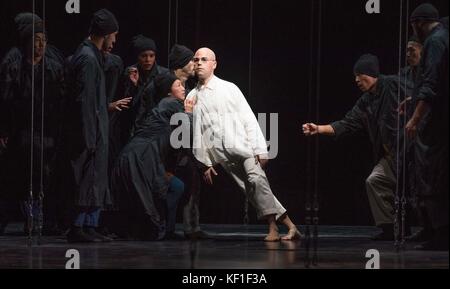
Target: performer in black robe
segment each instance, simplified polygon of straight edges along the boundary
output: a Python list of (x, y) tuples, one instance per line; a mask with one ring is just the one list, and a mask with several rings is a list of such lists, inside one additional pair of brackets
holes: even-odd
[[(388, 76), (380, 75), (379, 70), (378, 57), (368, 54), (361, 57), (355, 65), (354, 69), (357, 85), (364, 93), (358, 100), (355, 106), (345, 116), (343, 120), (327, 125), (318, 125), (311, 123), (303, 124), (303, 130), (306, 135), (320, 134), (334, 136), (338, 138), (361, 132), (367, 133), (372, 144), (374, 160), (377, 164), (371, 174), (366, 181), (366, 187), (372, 212), (376, 225), (384, 230), (381, 234), (374, 236), (373, 240), (394, 240), (394, 202), (396, 185), (397, 135), (397, 117), (399, 80), (398, 76)], [(400, 144), (403, 136), (400, 132)], [(405, 86), (400, 84), (402, 91)], [(400, 95), (405, 96), (404, 91)]]
[[(185, 110), (183, 103), (185, 95), (185, 90), (178, 79), (171, 74), (158, 75), (155, 81), (157, 91), (157, 97), (163, 98), (155, 108), (151, 110), (142, 127), (122, 151), (112, 173), (112, 187), (118, 196), (121, 211), (128, 222), (125, 226), (130, 237), (147, 240), (159, 240), (165, 237), (166, 231), (167, 200), (166, 196), (169, 184), (169, 179), (166, 174), (168, 166), (168, 157), (171, 153), (170, 137), (172, 130), (170, 119), (175, 113), (181, 113)], [(192, 107), (187, 106), (186, 112), (192, 113)]]
[[(193, 239), (206, 239), (211, 237), (207, 233), (201, 230), (199, 220), (200, 216), (199, 212), (201, 185), (201, 178), (199, 172), (199, 167), (200, 163), (194, 157), (191, 149), (182, 149), (177, 154), (177, 164), (174, 172), (175, 176), (181, 179), (185, 187), (185, 192), (182, 199), (180, 200), (180, 204), (183, 208), (183, 216), (184, 234), (186, 238)], [(195, 71), (194, 72), (195, 63), (193, 62), (194, 52), (187, 47), (182, 45), (177, 44), (173, 46), (169, 55), (169, 69), (182, 83), (186, 90), (186, 95), (188, 95), (192, 88), (196, 86)], [(174, 221), (175, 217), (170, 217), (168, 224), (168, 233), (167, 238), (176, 239), (180, 239), (180, 237), (174, 233), (175, 226)], [(169, 212), (169, 217), (177, 208), (177, 203), (171, 202), (174, 204)]]
[(105, 76), (106, 94), (109, 105), (108, 109), (109, 113), (109, 170), (111, 170), (118, 155), (123, 147), (121, 139), (120, 114), (129, 109), (129, 104), (132, 98), (128, 98), (118, 95), (119, 84), (123, 75), (124, 67), (123, 62), (120, 56), (108, 52), (104, 52), (105, 58), (105, 67), (104, 65)]
[[(34, 121), (33, 156), (33, 194), (36, 199), (41, 190), (40, 181), (42, 165), (44, 204), (44, 234), (59, 234), (56, 228), (59, 198), (55, 187), (56, 155), (61, 137), (62, 104), (64, 95), (64, 68), (54, 54), (48, 53), (46, 33), (43, 28), (42, 21), (36, 16), (30, 13), (22, 13), (15, 18), (19, 40), (17, 48), (11, 49), (3, 60), (0, 69), (0, 139), (7, 140), (2, 174), (8, 183), (3, 184), (0, 197), (15, 201), (19, 200), (23, 201), (24, 209), (29, 210), (28, 198), (30, 190), (31, 132), (31, 121)], [(33, 215), (38, 217), (39, 205), (35, 200), (33, 208)], [(32, 119), (32, 94), (34, 89), (34, 115)], [(42, 122), (43, 122), (44, 135), (41, 140)], [(41, 165), (41, 148), (43, 152), (43, 162)], [(34, 88), (31, 83), (34, 76)], [(45, 94), (43, 94), (43, 84), (45, 88)], [(44, 110), (41, 109), (44, 102)]]
[(117, 93), (119, 82), (124, 70), (124, 65), (122, 60), (120, 56), (113, 54), (109, 52), (104, 52), (104, 56), (105, 60), (104, 64), (105, 78), (106, 88), (106, 92), (108, 103), (112, 103), (118, 98)]
[(408, 136), (415, 139), (416, 172), (415, 176), (418, 181), (418, 193), (435, 232), (431, 239), (417, 249), (430, 250), (448, 250), (448, 239), (449, 235), (448, 228), (448, 203), (449, 187), (448, 178), (449, 112), (448, 108), (449, 90), (449, 32), (439, 21), (439, 13), (433, 5), (427, 3), (419, 6), (412, 12), (410, 20), (415, 33), (424, 44), (423, 53), (420, 65), (420, 73), (413, 99), (415, 110), (406, 127)]
[(157, 64), (156, 59), (157, 49), (155, 41), (142, 35), (138, 35), (134, 37), (132, 42), (133, 52), (136, 57), (137, 63), (125, 69), (125, 73), (117, 96), (118, 98), (131, 97), (132, 99), (131, 103), (129, 104), (130, 108), (122, 113), (118, 117), (118, 124), (120, 127), (120, 133), (121, 137), (116, 146), (123, 148), (139, 128), (144, 120), (146, 112), (150, 111), (159, 101), (154, 99), (155, 92), (153, 80), (158, 75), (168, 73), (168, 69)]
[[(16, 41), (17, 43), (17, 47), (14, 47), (10, 50), (12, 51), (23, 48), (27, 40), (23, 35), (26, 35), (25, 30), (30, 29), (29, 23), (30, 25), (33, 20), (37, 23), (42, 26), (44, 24), (42, 19), (38, 15), (28, 12), (20, 13), (16, 16), (14, 20), (16, 28), (17, 35), (19, 36)], [(57, 48), (53, 45), (47, 43), (46, 48), (45, 55), (61, 65), (64, 65), (65, 62), (63, 53)]]
[(107, 241), (111, 240), (95, 231), (99, 222), (100, 209), (110, 202), (108, 176), (108, 143), (109, 139), (108, 132), (109, 125), (108, 114), (108, 102), (106, 92), (104, 68), (104, 58), (102, 50), (110, 50), (114, 44), (119, 27), (116, 19), (110, 11), (103, 9), (94, 14), (90, 29), (90, 36), (79, 47), (71, 59), (68, 69), (68, 83), (70, 99), (66, 114), (68, 118), (66, 130), (68, 143), (66, 143), (69, 157), (71, 161), (74, 193), (73, 200), (76, 207), (76, 217), (72, 227), (67, 236), (68, 242), (84, 242)]

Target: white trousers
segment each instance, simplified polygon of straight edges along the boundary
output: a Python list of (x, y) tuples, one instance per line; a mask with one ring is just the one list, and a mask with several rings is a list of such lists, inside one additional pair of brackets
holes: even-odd
[(260, 164), (256, 162), (254, 158), (248, 158), (250, 159), (232, 160), (221, 163), (224, 168), (232, 177), (237, 183), (240, 188), (246, 195), (252, 205), (256, 210), (258, 219), (262, 219), (270, 215), (276, 215), (277, 220), (286, 213), (286, 210), (280, 203), (274, 195), (271, 189), (266, 175)]

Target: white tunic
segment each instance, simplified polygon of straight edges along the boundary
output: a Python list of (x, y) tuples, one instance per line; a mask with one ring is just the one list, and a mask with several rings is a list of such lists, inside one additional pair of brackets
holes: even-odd
[(266, 141), (256, 118), (240, 89), (234, 84), (214, 76), (206, 85), (198, 86), (189, 93), (186, 99), (196, 99), (196, 104), (193, 112), (194, 116), (193, 141), (193, 153), (197, 160), (209, 167), (221, 163), (252, 158), (258, 155), (264, 155), (266, 158), (268, 154)]

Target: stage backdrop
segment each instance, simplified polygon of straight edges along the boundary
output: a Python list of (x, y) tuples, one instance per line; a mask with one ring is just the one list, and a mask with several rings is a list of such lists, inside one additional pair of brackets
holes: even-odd
[[(205, 46), (212, 48), (218, 56), (217, 76), (239, 85), (255, 113), (279, 113), (279, 152), (277, 158), (271, 161), (267, 172), (274, 192), (296, 222), (303, 223), (305, 215), (305, 203), (308, 192), (318, 191), (320, 205), (320, 222), (324, 224), (347, 225), (369, 225), (373, 223), (363, 182), (373, 167), (370, 144), (364, 135), (338, 142), (323, 137), (316, 141), (309, 141), (301, 134), (301, 124), (308, 121), (327, 123), (342, 118), (358, 99), (360, 93), (354, 84), (352, 66), (360, 55), (369, 52), (380, 56), (382, 73), (393, 74), (398, 71), (399, 45), (400, 0), (380, 0), (381, 14), (367, 14), (364, 0), (311, 0), (307, 1), (217, 0), (132, 0), (123, 1), (80, 0), (80, 14), (67, 14), (65, 8), (66, 0), (46, 0), (46, 18), (49, 42), (60, 48), (68, 57), (87, 34), (91, 14), (100, 8), (107, 8), (117, 16), (120, 26), (118, 42), (113, 52), (121, 56), (129, 66), (134, 60), (130, 55), (130, 39), (139, 32), (154, 39), (158, 46), (158, 64), (166, 66), (169, 47), (178, 42), (194, 49)], [(242, 223), (244, 215), (244, 198), (232, 181), (221, 172), (214, 187), (203, 189), (201, 205), (201, 221), (205, 223)], [(1, 56), (14, 44), (13, 19), (17, 13), (32, 10), (32, 0), (6, 0), (0, 2), (0, 32), (2, 36), (0, 51)], [(448, 12), (448, 0), (429, 0), (446, 16)], [(409, 0), (409, 12), (424, 1)], [(42, 16), (42, 0), (36, 0), (36, 12)], [(251, 223), (256, 222), (254, 211), (250, 210)]]

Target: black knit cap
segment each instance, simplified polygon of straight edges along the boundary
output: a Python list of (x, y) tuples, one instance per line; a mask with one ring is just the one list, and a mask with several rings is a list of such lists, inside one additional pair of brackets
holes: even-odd
[(155, 41), (152, 39), (140, 34), (132, 38), (132, 45), (133, 51), (137, 57), (138, 56), (142, 53), (142, 52), (151, 50), (152, 51), (157, 52), (157, 47)]
[(411, 24), (412, 23), (418, 21), (439, 21), (439, 12), (432, 4), (428, 3), (426, 3), (419, 5), (412, 13), (410, 19)]
[(119, 26), (118, 22), (113, 13), (106, 9), (102, 9), (94, 13), (91, 23), (90, 28), (90, 34), (98, 36), (105, 36), (113, 33), (119, 31)]
[(367, 75), (376, 78), (380, 75), (379, 68), (379, 61), (377, 56), (370, 54), (363, 54), (359, 59), (354, 66), (354, 74), (356, 75), (360, 74), (363, 75)]
[(33, 20), (36, 22), (42, 22), (42, 20), (38, 15), (28, 12), (23, 12), (25, 13), (21, 13), (17, 14), (14, 20), (16, 27), (16, 32), (19, 33), (29, 24), (32, 24)]
[(27, 44), (32, 40), (33, 32), (33, 20), (34, 22), (34, 33), (45, 33), (42, 19), (35, 14), (26, 12), (24, 13), (17, 14), (14, 20), (16, 26), (16, 30), (18, 37), (19, 46), (23, 46)]
[(174, 70), (179, 69), (184, 67), (193, 59), (194, 53), (194, 52), (185, 46), (177, 44), (172, 47), (169, 57), (169, 68), (170, 70)]
[(173, 84), (178, 78), (174, 75), (171, 73), (167, 73), (163, 74), (160, 74), (156, 76), (154, 80), (156, 95), (156, 99), (160, 100), (167, 96), (171, 92), (171, 88)]

